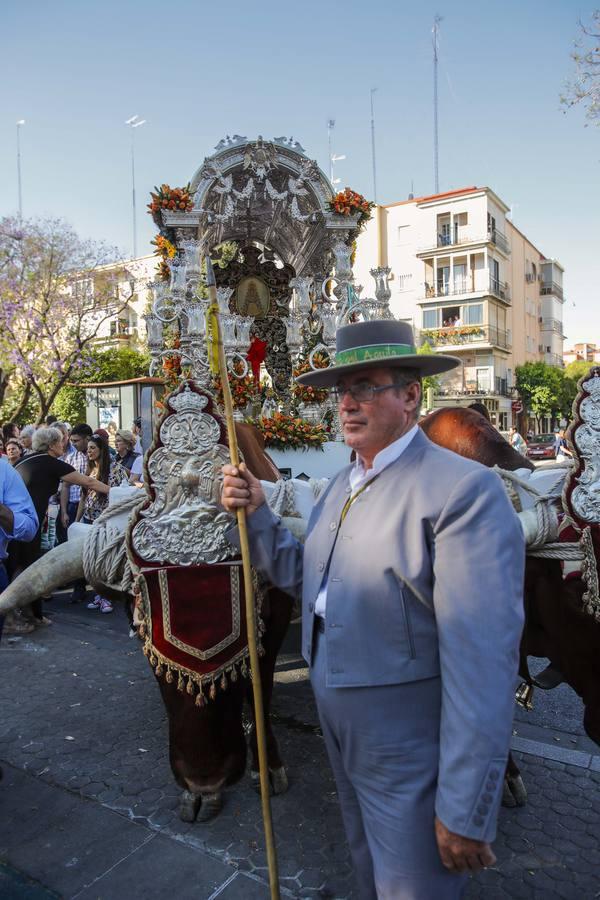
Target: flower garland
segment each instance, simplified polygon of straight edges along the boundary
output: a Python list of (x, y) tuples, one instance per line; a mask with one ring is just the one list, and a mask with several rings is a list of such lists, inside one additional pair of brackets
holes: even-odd
[(190, 182), (184, 188), (172, 188), (167, 184), (163, 184), (159, 187), (155, 186), (154, 191), (149, 193), (152, 199), (148, 206), (148, 211), (152, 216), (159, 228), (161, 224), (161, 210), (181, 211), (190, 212), (193, 208), (193, 202)]
[(364, 196), (347, 187), (342, 191), (338, 192), (329, 203), (329, 208), (337, 214), (349, 217), (358, 214), (358, 223), (356, 231), (360, 233), (371, 218), (375, 203), (366, 200)]
[[(235, 409), (245, 409), (249, 404), (258, 399), (262, 404), (264, 389), (264, 385), (259, 383), (257, 391), (256, 383), (253, 375), (248, 374), (239, 378), (239, 374), (242, 370), (241, 367), (236, 367), (234, 363), (234, 369), (238, 371), (238, 375), (233, 375), (229, 378), (229, 382), (233, 405)], [(213, 380), (214, 389), (220, 406), (223, 407), (223, 400), (222, 385), (220, 376), (215, 376)]]
[[(181, 356), (178, 354), (171, 354), (163, 358), (161, 366), (163, 374), (164, 390), (163, 396), (155, 401), (155, 406), (159, 412), (165, 409), (164, 398), (179, 386), (182, 373)], [(171, 347), (169, 349), (178, 350), (180, 346), (180, 340), (177, 335), (170, 341)], [(167, 339), (166, 344), (170, 343)]]
[[(328, 389), (320, 389), (305, 385), (294, 383), (292, 390), (292, 397), (299, 402), (306, 403), (323, 403), (328, 399)], [(306, 373), (314, 371), (314, 369), (322, 369), (328, 367), (328, 358), (321, 352), (313, 354), (313, 366), (307, 359), (299, 363), (297, 367), (293, 370), (293, 375), (294, 379)]]
[(155, 239), (150, 242), (155, 247), (154, 254), (161, 257), (158, 265), (157, 272), (158, 279), (164, 281), (169, 281), (171, 275), (168, 260), (174, 258), (177, 253), (177, 249), (173, 243), (167, 238), (160, 234), (158, 234)]
[(314, 425), (305, 420), (278, 412), (274, 414), (272, 418), (268, 418), (251, 422), (262, 432), (266, 447), (280, 450), (295, 449), (307, 449), (311, 447), (322, 449), (322, 445), (328, 440), (328, 435), (324, 426), (320, 424)]
[(461, 338), (468, 336), (477, 336), (483, 338), (485, 335), (484, 326), (475, 325), (473, 326), (455, 326), (444, 329), (436, 329), (424, 330), (422, 333), (422, 338), (433, 342), (438, 345), (445, 345), (450, 344), (455, 345), (465, 343)]

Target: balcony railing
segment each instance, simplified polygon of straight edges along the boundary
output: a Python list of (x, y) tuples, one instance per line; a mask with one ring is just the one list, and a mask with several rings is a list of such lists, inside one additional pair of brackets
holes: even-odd
[(552, 366), (563, 367), (564, 363), (562, 356), (558, 354), (545, 352), (545, 362)]
[(541, 322), (541, 327), (542, 331), (553, 331), (561, 335), (563, 334), (563, 323), (560, 321), (553, 318), (544, 318)]
[[(455, 280), (453, 284), (449, 283), (439, 283), (433, 286), (425, 281), (425, 299), (434, 299), (440, 297), (445, 297), (468, 294), (485, 294), (488, 290), (484, 287), (474, 287), (465, 279)], [(494, 279), (490, 279), (489, 286), (489, 293), (490, 293), (508, 303), (510, 302), (510, 289), (508, 283), (502, 283)]]
[(562, 300), (564, 299), (563, 289), (561, 285), (560, 285), (555, 282), (547, 283), (549, 282), (542, 282), (540, 290), (541, 295), (553, 295), (557, 297)]
[(510, 255), (511, 249), (508, 240), (504, 234), (494, 229), (483, 235), (474, 235), (461, 229), (450, 233), (441, 232), (437, 234), (437, 240), (435, 245), (429, 244), (421, 248), (418, 252), (422, 254), (435, 248), (450, 248), (468, 244), (473, 244), (491, 242), (495, 244), (505, 255)]
[(488, 239), (498, 247), (504, 254), (509, 255), (511, 251), (510, 245), (505, 235), (496, 229), (492, 229), (488, 235)]
[(473, 344), (486, 344), (499, 347), (503, 349), (509, 349), (511, 345), (509, 333), (489, 325), (464, 325), (421, 330), (421, 336), (423, 340), (431, 343), (435, 347), (461, 346)]
[(490, 292), (495, 296), (503, 300), (508, 303), (511, 299), (510, 286), (505, 282), (503, 283), (491, 277), (490, 282)]

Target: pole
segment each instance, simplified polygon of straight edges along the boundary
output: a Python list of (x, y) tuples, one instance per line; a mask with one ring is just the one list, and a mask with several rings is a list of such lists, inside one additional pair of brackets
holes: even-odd
[(135, 182), (135, 166), (134, 143), (134, 128), (131, 126), (131, 163), (132, 185), (132, 216), (133, 238), (133, 259), (137, 258), (137, 241), (136, 218), (136, 205)]
[(19, 222), (21, 225), (22, 219), (22, 190), (21, 167), (20, 131), (21, 126), (25, 124), (25, 120), (18, 120), (16, 124), (17, 136), (17, 164), (18, 186), (18, 212)]
[(376, 170), (376, 160), (375, 137), (374, 101), (374, 94), (377, 90), (377, 88), (372, 88), (370, 92), (371, 116), (371, 134), (372, 156), (373, 184), (373, 201), (377, 204), (377, 193)]
[[(256, 621), (248, 536), (245, 508), (237, 508), (237, 518), (243, 567), (248, 644), (251, 669), (260, 780), (261, 800), (269, 873), (270, 890), (272, 900), (280, 900), (278, 869), (271, 813), (263, 701), (258, 653), (256, 641)], [(227, 431), (232, 465), (238, 467), (240, 462), (225, 354), (221, 338), (215, 276), (210, 257), (206, 255), (206, 281), (210, 303), (210, 309), (213, 319), (217, 341), (219, 372), (222, 388)]]
[(433, 89), (433, 99), (434, 153), (434, 176), (435, 194), (439, 193), (439, 153), (438, 130), (438, 45), (439, 25), (442, 19), (438, 14), (434, 18), (434, 25), (432, 30), (433, 36), (432, 40), (433, 46), (433, 76), (434, 80)]
[(328, 135), (328, 145), (329, 167), (329, 171), (330, 181), (333, 185), (333, 165), (332, 142), (332, 132), (335, 125), (335, 119), (329, 119), (327, 123)]

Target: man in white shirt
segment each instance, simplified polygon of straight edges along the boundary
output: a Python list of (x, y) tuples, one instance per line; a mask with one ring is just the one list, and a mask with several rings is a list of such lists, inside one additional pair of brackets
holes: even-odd
[[(495, 863), (490, 843), (494, 838), (511, 730), (523, 608), (524, 543), (519, 523), (496, 473), (432, 444), (417, 426), (421, 392), (420, 376), (441, 373), (459, 363), (453, 356), (416, 354), (411, 327), (402, 322), (377, 320), (345, 326), (337, 332), (335, 363), (328, 369), (302, 375), (299, 383), (334, 388), (345, 442), (356, 451), (357, 463), (339, 473), (320, 498), (309, 521), (304, 548), (267, 507), (260, 483), (244, 467), (224, 466), (223, 505), (230, 511), (246, 507), (252, 562), (278, 588), (303, 599), (303, 654), (308, 663), (327, 750), (334, 774), (361, 898), (384, 900), (454, 900), (462, 895), (466, 873)], [(227, 534), (237, 544), (237, 528)]]

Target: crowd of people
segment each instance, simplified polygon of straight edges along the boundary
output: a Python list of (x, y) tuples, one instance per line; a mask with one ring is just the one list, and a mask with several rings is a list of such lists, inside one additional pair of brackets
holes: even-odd
[[(75, 522), (91, 525), (108, 505), (108, 494), (111, 487), (129, 484), (142, 486), (141, 420), (136, 418), (131, 430), (116, 429), (113, 442), (107, 430), (100, 428), (93, 430), (86, 422), (72, 426), (50, 414), (42, 425), (20, 427), (12, 421), (0, 426), (0, 457), (18, 476), (18, 482), (11, 476), (10, 485), (24, 485), (35, 512), (37, 530), (32, 534), (9, 534), (0, 564), (4, 570), (4, 580), (9, 583), (56, 544), (66, 541), (69, 526)], [(25, 634), (53, 623), (44, 613), (44, 598), (32, 602), (27, 608), (9, 613), (4, 624), (4, 633)], [(88, 603), (88, 608), (110, 614), (114, 609), (108, 599), (95, 595)], [(87, 598), (85, 580), (72, 584), (71, 602), (83, 603)]]

